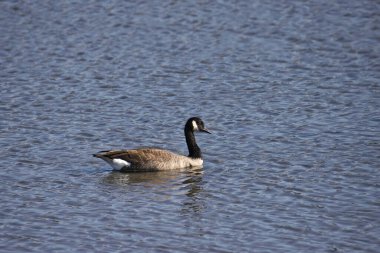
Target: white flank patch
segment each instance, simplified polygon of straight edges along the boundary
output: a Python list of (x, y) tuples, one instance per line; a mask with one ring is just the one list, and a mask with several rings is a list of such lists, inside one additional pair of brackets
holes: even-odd
[(199, 130), (198, 127), (197, 123), (193, 120), (192, 123), (193, 127), (193, 131), (198, 131)]
[(130, 167), (131, 164), (128, 162), (124, 160), (120, 159), (114, 159), (113, 158), (111, 166), (112, 164), (112, 166), (115, 170), (119, 170), (123, 168), (124, 167)]

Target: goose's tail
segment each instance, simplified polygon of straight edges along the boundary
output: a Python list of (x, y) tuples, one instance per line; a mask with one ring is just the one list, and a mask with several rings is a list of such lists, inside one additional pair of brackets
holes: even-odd
[(108, 155), (110, 151), (108, 150), (104, 151), (101, 151), (97, 153), (93, 154), (92, 153), (93, 157), (102, 158), (106, 157), (107, 155), (107, 153)]

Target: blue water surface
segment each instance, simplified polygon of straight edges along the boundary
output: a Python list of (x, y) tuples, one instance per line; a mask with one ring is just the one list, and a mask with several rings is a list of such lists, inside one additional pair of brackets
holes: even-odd
[[(380, 247), (380, 113), (380, 3), (376, 1), (278, 1), (270, 0), (240, 1), (0, 1), (0, 202), (0, 252), (378, 252)], [(99, 150), (156, 146), (187, 154), (183, 132), (184, 122), (191, 116), (200, 116), (213, 134), (196, 136), (205, 160), (203, 169), (164, 172), (123, 174), (113, 171), (107, 164), (91, 155)]]

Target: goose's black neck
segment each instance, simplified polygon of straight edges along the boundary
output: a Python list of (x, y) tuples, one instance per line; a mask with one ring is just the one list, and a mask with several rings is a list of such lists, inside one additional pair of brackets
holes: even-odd
[(193, 131), (190, 126), (186, 125), (184, 131), (189, 152), (189, 157), (194, 158), (202, 158), (201, 150), (200, 149), (196, 142), (195, 137)]

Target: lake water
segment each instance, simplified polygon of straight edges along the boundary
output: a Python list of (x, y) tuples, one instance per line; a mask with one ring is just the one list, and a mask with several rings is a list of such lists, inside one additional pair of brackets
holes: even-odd
[[(380, 3), (376, 1), (274, 1), (71, 1), (0, 1), (0, 8), (0, 162), (0, 226), (0, 252), (379, 252), (380, 240)], [(184, 122), (191, 116), (200, 116), (213, 134), (196, 134), (205, 161), (203, 169), (154, 173), (121, 174), (90, 154), (106, 149), (133, 148), (141, 146), (156, 146), (187, 154), (183, 132)]]

